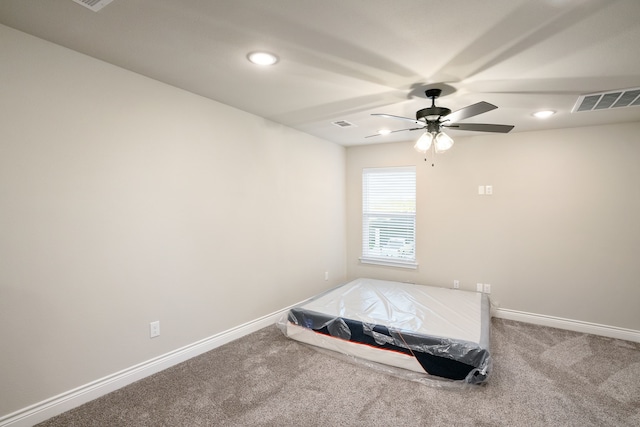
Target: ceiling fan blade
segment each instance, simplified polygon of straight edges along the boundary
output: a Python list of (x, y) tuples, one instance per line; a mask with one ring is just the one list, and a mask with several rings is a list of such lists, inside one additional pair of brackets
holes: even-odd
[(451, 123), (466, 119), (498, 108), (498, 107), (494, 105), (487, 102), (482, 101), (477, 103), (476, 103), (455, 111), (446, 116), (446, 119)]
[(378, 116), (388, 118), (398, 119), (411, 122), (415, 124), (427, 126), (424, 122), (406, 117), (398, 116), (387, 114), (378, 113), (374, 113), (373, 116)]
[(391, 131), (385, 134), (376, 133), (376, 134), (365, 136), (365, 138), (367, 138), (379, 136), (384, 136), (389, 134), (398, 132), (409, 131), (420, 130), (425, 129), (424, 127), (421, 127), (417, 128), (410, 128), (397, 130)]
[(513, 125), (491, 124), (470, 123), (462, 124), (443, 124), (442, 126), (456, 130), (473, 131), (488, 132), (503, 133), (507, 133), (511, 131), (514, 127)]

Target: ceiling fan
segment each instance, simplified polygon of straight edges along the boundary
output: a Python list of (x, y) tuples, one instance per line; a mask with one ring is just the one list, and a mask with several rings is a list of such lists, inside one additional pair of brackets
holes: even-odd
[[(435, 106), (435, 101), (442, 93), (441, 89), (433, 88), (425, 91), (426, 97), (432, 100), (432, 106), (416, 111), (416, 119), (388, 114), (375, 113), (371, 115), (396, 119), (410, 122), (419, 126), (387, 132), (387, 134), (405, 131), (425, 130), (424, 134), (418, 139), (415, 146), (416, 150), (425, 153), (433, 146), (436, 153), (443, 152), (451, 148), (454, 142), (452, 138), (443, 132), (441, 128), (449, 128), (458, 130), (504, 133), (510, 132), (514, 127), (513, 125), (470, 123), (458, 123), (459, 121), (499, 108), (495, 105), (482, 101), (452, 112), (447, 108)], [(378, 133), (367, 137), (378, 136), (385, 133)]]

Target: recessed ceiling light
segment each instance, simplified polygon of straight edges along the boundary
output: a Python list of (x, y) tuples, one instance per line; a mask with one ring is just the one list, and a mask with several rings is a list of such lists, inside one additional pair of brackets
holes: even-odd
[(248, 60), (253, 63), (257, 65), (261, 65), (265, 66), (272, 65), (278, 62), (279, 58), (275, 55), (271, 53), (267, 52), (252, 52), (247, 55)]
[(391, 133), (391, 130), (387, 129), (380, 129), (378, 132), (379, 135), (387, 135)]
[(542, 119), (547, 118), (555, 114), (555, 111), (551, 110), (542, 110), (544, 111), (539, 111), (534, 113), (533, 116), (537, 118)]

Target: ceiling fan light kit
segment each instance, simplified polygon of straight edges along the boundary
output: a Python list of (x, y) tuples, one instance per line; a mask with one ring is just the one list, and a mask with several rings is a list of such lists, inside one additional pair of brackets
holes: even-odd
[(453, 146), (454, 142), (450, 136), (443, 132), (432, 133), (430, 132), (425, 132), (417, 141), (414, 147), (418, 152), (425, 153), (433, 146), (436, 153), (440, 153), (444, 152), (448, 150)]
[(425, 153), (430, 149), (433, 141), (433, 136), (430, 132), (425, 132), (417, 141), (414, 147), (418, 152)]
[(435, 138), (435, 149), (436, 153), (444, 152), (448, 150), (453, 146), (454, 142), (452, 138), (448, 135), (443, 132), (439, 132)]
[[(432, 146), (437, 154), (450, 150), (454, 143), (453, 138), (443, 132), (441, 128), (451, 128), (457, 130), (502, 133), (508, 133), (515, 127), (511, 125), (472, 123), (460, 124), (456, 122), (499, 108), (492, 104), (482, 101), (463, 108), (452, 113), (449, 108), (436, 106), (435, 101), (442, 93), (441, 89), (434, 88), (425, 91), (425, 96), (433, 101), (431, 106), (417, 111), (415, 119), (387, 114), (372, 114), (376, 116), (397, 119), (410, 122), (419, 127), (396, 130), (388, 133), (405, 131), (424, 130), (424, 134), (416, 141), (414, 148), (421, 153), (426, 153)], [(368, 137), (377, 136), (383, 133), (379, 133)]]

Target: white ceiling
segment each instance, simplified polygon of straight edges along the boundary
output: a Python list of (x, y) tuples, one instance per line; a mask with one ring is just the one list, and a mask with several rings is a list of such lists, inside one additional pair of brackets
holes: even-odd
[[(97, 13), (70, 0), (1, 0), (0, 23), (166, 83), (346, 146), (417, 139), (416, 131), (364, 138), (382, 128), (395, 130), (407, 127), (403, 121), (371, 116), (373, 112), (415, 117), (415, 111), (431, 104), (424, 96), (424, 88), (434, 86), (446, 89), (436, 104), (455, 110), (482, 100), (497, 105), (499, 109), (465, 120), (467, 122), (514, 124), (513, 132), (614, 123), (640, 120), (640, 106), (588, 112), (570, 113), (580, 94), (627, 88), (640, 87), (640, 0), (351, 0), (115, 0)], [(276, 53), (281, 61), (271, 68), (257, 67), (246, 60), (248, 51), (267, 50)], [(553, 109), (559, 113), (544, 121), (530, 116), (538, 109)], [(341, 129), (330, 122), (344, 119), (357, 126)], [(450, 130), (453, 137), (472, 133)]]

